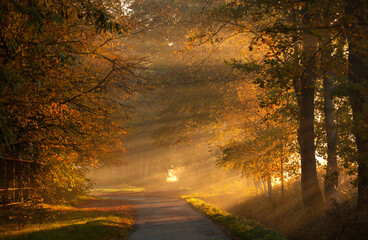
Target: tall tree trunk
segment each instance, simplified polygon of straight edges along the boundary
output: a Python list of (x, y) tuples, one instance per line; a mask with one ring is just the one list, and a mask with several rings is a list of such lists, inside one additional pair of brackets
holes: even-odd
[(354, 132), (358, 153), (358, 157), (357, 161), (359, 165), (358, 170), (358, 201), (357, 205), (358, 209), (368, 207), (368, 131), (367, 125), (368, 117), (368, 112), (366, 108), (368, 103), (367, 101), (367, 97), (364, 93), (364, 85), (367, 86), (368, 82), (368, 74), (366, 60), (358, 53), (358, 47), (352, 40), (349, 44), (349, 83), (351, 83), (353, 90), (350, 94), (350, 102), (353, 114)]
[[(317, 51), (317, 38), (308, 32), (304, 32), (302, 45), (305, 56), (303, 65), (305, 69), (299, 78), (294, 79), (293, 86), (297, 97), (298, 113), (298, 120), (299, 124), (297, 132), (298, 141), (300, 149), (301, 163), (301, 183), (302, 199), (305, 209), (312, 209), (322, 205), (323, 200), (321, 191), (319, 187), (316, 168), (315, 148), (314, 137), (315, 137), (314, 130), (314, 91), (316, 76), (317, 59), (315, 55)], [(294, 21), (297, 22), (302, 18), (302, 22), (296, 25), (300, 24), (302, 28), (308, 29), (310, 23), (311, 15), (310, 10), (312, 4), (316, 1), (310, 0), (300, 11), (296, 12)], [(298, 55), (300, 51), (297, 41), (295, 44), (295, 57), (298, 62), (300, 57)]]
[(281, 192), (282, 202), (284, 203), (284, 176), (284, 157), (283, 144), (281, 147), (281, 167), (280, 171), (281, 177)]
[(314, 88), (316, 76), (316, 58), (314, 55), (316, 51), (317, 43), (317, 38), (305, 32), (303, 42), (303, 48), (306, 54), (306, 67), (304, 72), (300, 78), (295, 81), (294, 85), (295, 91), (297, 94), (297, 98), (299, 113), (298, 141), (300, 146), (301, 164), (301, 180), (302, 198), (304, 206), (308, 209), (317, 207), (322, 205), (322, 195), (319, 187), (316, 169), (316, 165), (314, 135)]
[(358, 196), (357, 209), (368, 208), (368, 128), (367, 124), (368, 118), (368, 65), (367, 61), (368, 53), (368, 47), (367, 38), (368, 34), (367, 25), (368, 21), (367, 17), (368, 9), (368, 0), (362, 1), (347, 0), (347, 14), (359, 22), (355, 26), (360, 26), (360, 29), (357, 28), (352, 31), (348, 37), (349, 47), (349, 55), (348, 59), (349, 67), (349, 71), (348, 78), (350, 86), (349, 100), (352, 109), (354, 126), (353, 131), (356, 143), (358, 156), (357, 155), (358, 169)]
[[(330, 201), (334, 199), (338, 201), (338, 191), (337, 193), (338, 185), (338, 178), (337, 155), (337, 129), (335, 123), (334, 112), (334, 108), (332, 95), (333, 79), (330, 74), (325, 74), (323, 79), (324, 91), (324, 106), (325, 122), (325, 126), (327, 137), (327, 161), (326, 174), (324, 183), (325, 197), (326, 201)], [(325, 55), (322, 59), (326, 59)]]
[(271, 202), (273, 202), (273, 195), (272, 184), (271, 179), (270, 177), (267, 181), (268, 192), (268, 196)]
[(260, 192), (261, 194), (261, 189), (262, 187), (259, 179), (255, 177), (253, 177), (254, 184), (257, 196), (259, 195)]
[(267, 190), (266, 181), (263, 179), (261, 179), (262, 185), (263, 186), (264, 194), (267, 194)]

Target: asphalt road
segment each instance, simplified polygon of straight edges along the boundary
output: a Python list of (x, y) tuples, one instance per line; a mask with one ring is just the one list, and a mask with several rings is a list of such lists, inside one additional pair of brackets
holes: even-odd
[(138, 212), (137, 224), (138, 224), (136, 231), (131, 234), (128, 238), (128, 240), (231, 240), (220, 228), (198, 212), (194, 210), (187, 204), (185, 200), (179, 199), (173, 199), (152, 197), (120, 197), (129, 200), (136, 205)]

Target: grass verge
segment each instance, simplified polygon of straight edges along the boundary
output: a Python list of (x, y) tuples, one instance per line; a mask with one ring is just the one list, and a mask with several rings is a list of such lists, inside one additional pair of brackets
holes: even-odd
[(96, 193), (137, 193), (144, 192), (146, 189), (142, 187), (128, 186), (116, 186), (112, 187), (104, 188), (98, 187), (100, 188), (94, 188), (89, 191), (93, 194)]
[(238, 217), (230, 214), (216, 207), (201, 200), (194, 198), (187, 198), (186, 201), (195, 208), (202, 212), (215, 222), (219, 224), (229, 231), (231, 235), (240, 239), (255, 240), (286, 240), (281, 235), (281, 234), (253, 220), (246, 219), (245, 217)]
[(81, 240), (86, 239), (90, 240), (115, 239), (126, 239), (133, 229), (134, 217), (133, 206), (121, 200), (104, 199), (88, 198), (81, 201), (73, 207), (69, 206), (42, 205), (23, 205), (2, 207), (1, 212), (3, 213), (0, 219), (0, 239), (14, 240), (25, 239), (50, 240), (48, 239), (59, 240)]

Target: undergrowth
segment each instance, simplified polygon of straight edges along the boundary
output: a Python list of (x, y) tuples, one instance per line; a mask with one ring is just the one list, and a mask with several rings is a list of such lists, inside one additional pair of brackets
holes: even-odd
[(286, 185), (283, 198), (279, 185), (273, 188), (274, 197), (271, 202), (266, 193), (241, 197), (237, 195), (233, 196), (222, 195), (218, 196), (209, 196), (205, 195), (197, 197), (207, 202), (213, 204), (236, 216), (243, 216), (254, 220), (279, 232), (288, 239), (293, 240), (361, 240), (368, 239), (368, 210), (363, 210), (357, 211), (356, 206), (356, 189), (351, 184), (351, 176), (340, 176), (339, 187), (339, 202), (335, 202), (331, 204), (325, 203), (323, 207), (319, 209), (305, 210), (302, 203), (300, 185), (298, 181)]
[(253, 220), (247, 219), (244, 217), (238, 217), (233, 215), (201, 200), (193, 198), (186, 198), (187, 202), (191, 204), (195, 208), (201, 211), (211, 219), (222, 226), (229, 231), (231, 235), (236, 237), (240, 239), (255, 240), (280, 240), (285, 239), (279, 233)]
[(289, 237), (290, 240), (307, 240), (311, 239), (326, 240), (361, 240), (368, 239), (368, 209), (364, 210), (356, 211), (356, 203), (355, 199), (350, 199), (340, 203), (334, 202), (324, 211), (310, 219), (292, 234)]

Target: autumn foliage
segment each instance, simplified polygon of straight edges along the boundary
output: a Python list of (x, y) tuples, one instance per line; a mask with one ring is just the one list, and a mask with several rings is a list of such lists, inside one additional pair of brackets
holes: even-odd
[(147, 84), (142, 76), (142, 59), (134, 59), (124, 52), (124, 37), (128, 36), (130, 30), (134, 24), (134, 20), (123, 8), (120, 1), (58, 1), (54, 0), (46, 1), (37, 0), (33, 1), (1, 1), (0, 6), (1, 15), (0, 48), (0, 77), (1, 81), (0, 114), (0, 149), (2, 157), (30, 160), (45, 163), (43, 177), (39, 179), (41, 198), (45, 197), (45, 192), (51, 192), (47, 196), (52, 199), (55, 192), (58, 200), (63, 199), (64, 193), (81, 192), (86, 186), (82, 168), (88, 165), (110, 164), (120, 160), (125, 150), (122, 140), (127, 133), (125, 121), (132, 110), (132, 103), (136, 94)]

